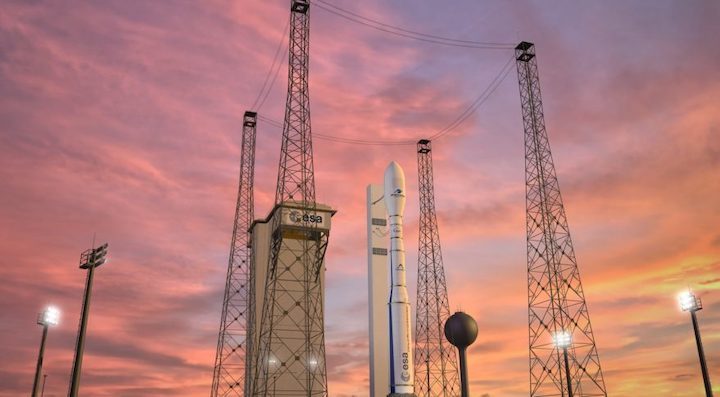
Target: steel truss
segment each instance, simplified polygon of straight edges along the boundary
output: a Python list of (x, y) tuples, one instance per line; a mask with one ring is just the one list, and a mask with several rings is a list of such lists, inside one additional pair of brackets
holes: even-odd
[(252, 396), (327, 396), (324, 332), (323, 295), (323, 261), (329, 233), (315, 229), (311, 223), (303, 222), (301, 232), (283, 227), (279, 213), (289, 204), (300, 205), (306, 212), (316, 209), (308, 87), (309, 38), (309, 1), (293, 0), (291, 6), (288, 90), (276, 195), (272, 229), (269, 267), (265, 283), (265, 296), (258, 331), (258, 343), (253, 376)]
[(248, 230), (254, 218), (254, 209), (253, 190), (257, 113), (248, 111), (244, 113), (243, 122), (239, 185), (226, 281), (211, 392), (211, 397), (243, 396), (246, 376), (246, 366), (248, 321), (250, 261), (250, 242)]
[(443, 264), (435, 205), (431, 141), (421, 139), (417, 144), (420, 210), (419, 231), (415, 350), (414, 354), (415, 380), (415, 394), (419, 397), (452, 397), (460, 395), (457, 358), (453, 348), (444, 338), (444, 323), (450, 315), (446, 281)]
[[(523, 42), (516, 47), (515, 52), (520, 91), (525, 141), (526, 185), (526, 208), (529, 327), (530, 396), (603, 396), (607, 395), (580, 277), (545, 126), (535, 49), (533, 43)], [(572, 341), (568, 350), (569, 368), (566, 372), (562, 348), (553, 344), (553, 337), (562, 332), (571, 334)]]

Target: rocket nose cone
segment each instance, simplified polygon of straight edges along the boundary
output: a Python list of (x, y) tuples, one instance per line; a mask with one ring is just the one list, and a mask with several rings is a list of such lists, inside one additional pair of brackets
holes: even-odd
[(398, 181), (404, 185), (405, 176), (403, 171), (399, 164), (395, 161), (392, 161), (387, 167), (385, 171), (384, 178), (386, 182), (393, 180), (393, 185), (399, 185)]
[(388, 212), (391, 215), (402, 215), (405, 204), (405, 178), (403, 170), (397, 162), (394, 161), (390, 163), (386, 169), (384, 177), (384, 187), (385, 201)]

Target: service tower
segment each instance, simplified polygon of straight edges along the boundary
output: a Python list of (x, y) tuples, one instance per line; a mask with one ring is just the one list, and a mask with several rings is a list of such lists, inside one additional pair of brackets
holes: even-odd
[[(331, 223), (331, 216), (336, 212), (329, 207), (318, 203), (312, 209), (298, 202), (287, 201), (273, 209), (266, 219), (255, 221), (251, 228), (251, 243), (252, 247), (250, 289), (247, 366), (249, 370), (246, 396), (327, 396), (325, 370), (323, 315), (324, 297), (324, 267), (323, 258)], [(316, 260), (320, 261), (317, 270), (312, 267)], [(282, 238), (281, 247), (276, 247), (278, 238)]]
[(325, 354), (324, 327), (324, 257), (328, 242), (331, 216), (335, 212), (329, 207), (316, 203), (308, 83), (310, 2), (306, 0), (291, 0), (290, 5), (290, 29), (288, 85), (275, 204), (267, 218), (252, 228), (252, 260), (250, 309), (249, 350), (252, 361), (250, 373), (249, 395), (256, 397), (281, 396), (328, 397)]

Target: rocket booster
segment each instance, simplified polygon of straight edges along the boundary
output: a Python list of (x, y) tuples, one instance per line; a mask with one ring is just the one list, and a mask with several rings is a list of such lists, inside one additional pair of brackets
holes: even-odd
[(389, 305), (390, 323), (390, 356), (391, 360), (390, 377), (391, 393), (402, 394), (414, 394), (414, 375), (411, 330), (410, 304), (407, 290), (405, 253), (403, 239), (403, 214), (405, 206), (405, 178), (402, 168), (394, 161), (388, 165), (384, 175), (384, 199), (389, 218), (390, 244), (391, 288)]

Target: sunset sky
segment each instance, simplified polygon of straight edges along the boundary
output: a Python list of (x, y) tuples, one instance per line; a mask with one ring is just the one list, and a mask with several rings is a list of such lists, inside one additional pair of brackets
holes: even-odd
[[(46, 353), (47, 397), (66, 396), (85, 276), (77, 266), (79, 254), (96, 240), (110, 243), (110, 262), (97, 270), (81, 388), (83, 397), (209, 396), (238, 180), (242, 113), (256, 101), (289, 19), (289, 1), (211, 0), (3, 0), (0, 4), (0, 397), (30, 394), (41, 332), (35, 317), (49, 303), (62, 309), (61, 325), (50, 330)], [(508, 1), (332, 0), (339, 8), (404, 29), (458, 39), (515, 44), (523, 40), (536, 43), (547, 127), (608, 391), (611, 397), (700, 396), (704, 391), (689, 316), (678, 309), (676, 294), (689, 286), (701, 296), (705, 309), (698, 313), (715, 393), (720, 393), (720, 7), (716, 0)], [(471, 391), (474, 396), (513, 397), (528, 396), (527, 306), (523, 134), (515, 67), (470, 118), (433, 145), (436, 202), (451, 309), (469, 312), (479, 323), (479, 338), (469, 351)], [(444, 46), (391, 35), (311, 7), (310, 90), (313, 132), (329, 136), (373, 140), (415, 140), (429, 136), (451, 123), (484, 91), (512, 56), (512, 50)], [(415, 146), (352, 145), (315, 138), (314, 155), (318, 200), (337, 209), (326, 261), (326, 333), (330, 397), (368, 396), (367, 283), (365, 241), (365, 185), (380, 182), (385, 165), (394, 159), (404, 167), (408, 182), (406, 225), (410, 294), (415, 297), (418, 207)], [(274, 199), (281, 132), (268, 122), (257, 124), (256, 217), (265, 217)], [(258, 114), (281, 122), (284, 113), (287, 67), (283, 48), (279, 76)]]

